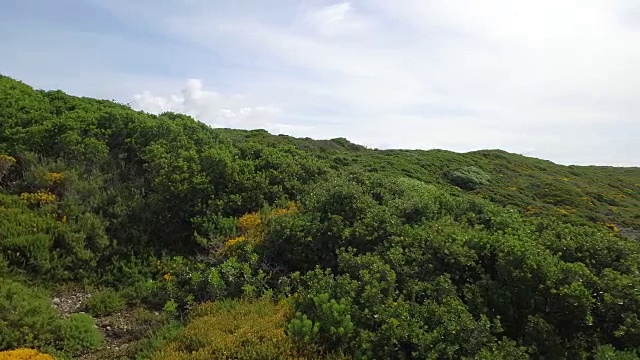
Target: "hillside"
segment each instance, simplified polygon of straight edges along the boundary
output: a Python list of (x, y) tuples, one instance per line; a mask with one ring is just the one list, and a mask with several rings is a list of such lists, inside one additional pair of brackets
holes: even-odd
[(0, 77), (0, 359), (33, 349), (60, 358), (107, 359), (223, 359), (325, 359), (637, 359), (640, 347), (640, 168), (564, 166), (495, 149), (459, 154), (441, 150), (376, 150), (353, 144), (346, 139), (318, 140), (272, 135), (262, 130), (213, 129), (183, 114), (150, 115), (110, 101), (73, 97), (59, 91), (41, 91), (7, 77)]

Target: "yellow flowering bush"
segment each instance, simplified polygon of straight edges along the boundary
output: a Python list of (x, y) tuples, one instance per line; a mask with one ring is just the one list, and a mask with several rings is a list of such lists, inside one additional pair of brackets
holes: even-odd
[(22, 349), (18, 349), (0, 352), (0, 360), (55, 360), (52, 356), (40, 352), (34, 349), (20, 348)]
[(42, 205), (52, 203), (56, 201), (57, 199), (55, 195), (47, 191), (41, 190), (35, 193), (23, 193), (19, 196), (22, 200), (30, 205)]
[(245, 236), (240, 236), (233, 238), (225, 242), (223, 249), (224, 250), (228, 250), (240, 244), (244, 243), (247, 239)]
[(15, 165), (16, 161), (17, 160), (13, 157), (8, 155), (2, 154), (0, 154), (0, 166), (11, 166)]
[(52, 184), (56, 184), (60, 182), (64, 179), (64, 175), (61, 173), (53, 172), (49, 172), (45, 174), (44, 177), (46, 181)]
[[(265, 224), (260, 214), (258, 213), (249, 213), (240, 217), (238, 221), (238, 229), (242, 235), (233, 238), (225, 242), (222, 250), (226, 251), (238, 245), (244, 244), (248, 242), (255, 244), (259, 243), (264, 239)], [(275, 217), (296, 211), (298, 210), (295, 202), (289, 202), (285, 208), (276, 208), (270, 211), (266, 216), (267, 221), (270, 217)]]
[(566, 206), (562, 206), (560, 207), (556, 207), (556, 211), (564, 215), (570, 215), (575, 213), (576, 211), (576, 210), (570, 207)]
[(615, 224), (611, 223), (604, 223), (604, 226), (610, 230), (614, 232), (618, 232), (620, 231), (618, 227)]
[(259, 213), (249, 213), (242, 216), (238, 221), (238, 227), (241, 233), (246, 233), (252, 230), (257, 228), (261, 223), (261, 219)]
[(283, 303), (275, 303), (265, 300), (255, 302), (237, 301), (223, 301), (207, 303), (198, 306), (193, 309), (190, 320), (186, 326), (176, 338), (168, 343), (160, 350), (151, 356), (151, 359), (164, 359), (170, 360), (188, 359), (201, 360), (230, 358), (239, 359), (301, 359), (291, 338), (285, 334), (285, 326), (291, 315), (290, 305)]
[(292, 201), (287, 204), (287, 207), (283, 208), (277, 208), (271, 211), (270, 216), (274, 216), (273, 217), (293, 212), (297, 211), (297, 206), (295, 202)]

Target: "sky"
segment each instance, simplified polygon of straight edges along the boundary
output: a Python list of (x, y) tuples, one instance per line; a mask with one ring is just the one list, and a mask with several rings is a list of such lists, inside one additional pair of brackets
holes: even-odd
[(41, 89), (60, 89), (74, 95), (111, 99), (151, 113), (170, 111), (185, 113), (211, 126), (249, 129), (262, 128), (272, 132), (319, 139), (342, 137), (371, 148), (444, 149), (461, 152), (483, 149), (501, 149), (562, 164), (640, 166), (640, 0), (360, 0), (346, 1), (302, 0), (0, 0), (0, 72)]

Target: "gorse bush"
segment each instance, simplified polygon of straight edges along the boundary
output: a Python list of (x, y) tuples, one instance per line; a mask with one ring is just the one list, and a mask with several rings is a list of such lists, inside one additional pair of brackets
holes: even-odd
[(254, 359), (288, 359), (301, 358), (296, 347), (290, 338), (286, 336), (284, 328), (292, 310), (286, 303), (277, 304), (267, 300), (253, 302), (234, 302), (226, 301), (202, 304), (193, 309), (186, 327), (171, 341), (149, 358), (154, 359), (195, 359), (203, 359), (230, 358), (247, 360)]
[(52, 356), (40, 352), (34, 349), (15, 349), (17, 350), (0, 351), (0, 360), (55, 360)]
[(297, 206), (295, 202), (291, 201), (284, 207), (278, 207), (264, 211), (260, 213), (251, 213), (245, 214), (238, 219), (238, 230), (240, 235), (226, 241), (223, 246), (222, 251), (228, 254), (233, 253), (234, 249), (238, 247), (242, 248), (259, 246), (263, 243), (266, 231), (271, 220), (275, 218), (287, 214), (295, 213), (297, 210)]
[(64, 179), (64, 175), (60, 173), (54, 172), (49, 172), (45, 174), (44, 178), (49, 184), (53, 185), (58, 184)]
[(56, 201), (57, 199), (55, 195), (46, 191), (39, 191), (35, 193), (24, 193), (20, 194), (20, 198), (28, 204), (33, 205), (39, 205), (50, 204)]

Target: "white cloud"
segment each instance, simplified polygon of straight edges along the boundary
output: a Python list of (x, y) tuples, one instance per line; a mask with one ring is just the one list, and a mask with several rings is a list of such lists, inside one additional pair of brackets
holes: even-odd
[(260, 105), (256, 106), (250, 105), (251, 100), (241, 95), (224, 96), (216, 92), (205, 90), (201, 79), (189, 79), (179, 93), (155, 95), (147, 91), (134, 95), (134, 101), (130, 104), (133, 108), (156, 114), (164, 112), (175, 112), (190, 115), (197, 119), (214, 127), (223, 127), (249, 129), (262, 128), (275, 133), (285, 133), (298, 132), (306, 128), (300, 126), (282, 123), (275, 120), (282, 110), (276, 107)]
[(350, 2), (344, 2), (331, 5), (318, 9), (314, 8), (307, 10), (305, 14), (300, 17), (301, 23), (308, 26), (318, 35), (326, 37), (347, 36), (357, 34), (367, 30), (370, 25), (366, 19), (354, 12)]

